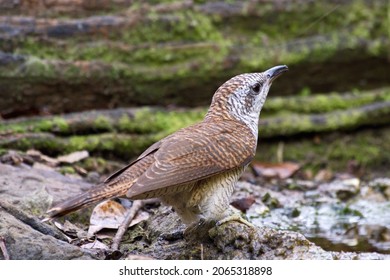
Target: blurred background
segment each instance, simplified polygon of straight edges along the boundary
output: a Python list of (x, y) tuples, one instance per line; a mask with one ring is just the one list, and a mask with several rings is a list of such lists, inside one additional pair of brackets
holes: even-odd
[[(85, 177), (94, 172), (104, 176), (134, 158), (153, 142), (178, 129), (202, 119), (216, 89), (234, 75), (246, 72), (260, 72), (278, 64), (286, 64), (291, 70), (274, 82), (261, 115), (257, 158), (242, 179), (263, 187), (259, 190), (256, 186), (237, 200), (253, 206), (242, 209), (257, 224), (298, 231), (328, 250), (360, 251), (390, 253), (390, 0), (352, 0), (314, 1), (310, 0), (192, 1), (70, 0), (0, 0), (0, 151), (2, 162), (16, 164), (25, 163), (42, 168), (51, 168), (67, 174)], [(48, 159), (74, 152), (88, 154), (76, 162), (49, 163)]]

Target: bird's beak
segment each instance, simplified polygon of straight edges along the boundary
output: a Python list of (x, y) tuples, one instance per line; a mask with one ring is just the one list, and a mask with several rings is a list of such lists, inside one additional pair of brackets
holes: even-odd
[(288, 67), (285, 65), (280, 65), (271, 68), (265, 71), (266, 74), (268, 78), (270, 83), (274, 80), (284, 72), (288, 71)]

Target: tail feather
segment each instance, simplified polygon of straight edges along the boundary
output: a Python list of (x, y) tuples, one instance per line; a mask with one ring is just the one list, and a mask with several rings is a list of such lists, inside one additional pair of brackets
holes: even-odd
[(61, 202), (55, 205), (46, 212), (48, 216), (47, 220), (63, 216), (67, 214), (88, 206), (103, 200), (112, 198), (116, 197), (125, 196), (127, 190), (126, 186), (121, 187), (117, 185), (110, 185), (102, 184), (96, 186), (88, 191)]
[(118, 197), (125, 197), (128, 190), (137, 180), (150, 166), (155, 160), (153, 154), (157, 149), (156, 144), (151, 146), (152, 150), (147, 150), (148, 152), (133, 162), (111, 176), (102, 183), (92, 188), (86, 192), (64, 201), (57, 204), (47, 211), (48, 218), (43, 220), (49, 220), (53, 218), (60, 217), (72, 212), (103, 200)]

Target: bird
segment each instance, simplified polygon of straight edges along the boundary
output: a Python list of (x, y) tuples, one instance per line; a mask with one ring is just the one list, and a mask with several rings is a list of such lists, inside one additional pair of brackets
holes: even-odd
[(209, 108), (204, 118), (201, 122), (179, 130), (155, 143), (148, 148), (136, 159), (87, 191), (57, 204), (47, 211), (48, 219), (54, 219), (103, 200), (120, 197), (127, 197), (133, 200), (153, 198), (158, 198), (165, 204), (171, 206), (186, 226), (190, 228), (204, 221), (222, 223), (235, 216), (230, 206), (230, 199), (236, 183), (245, 169), (254, 157), (256, 152), (258, 139), (258, 124), (261, 110), (265, 102), (268, 92), (273, 81), (289, 68), (285, 65), (279, 65), (262, 72), (240, 74), (230, 79), (220, 86), (214, 94)]

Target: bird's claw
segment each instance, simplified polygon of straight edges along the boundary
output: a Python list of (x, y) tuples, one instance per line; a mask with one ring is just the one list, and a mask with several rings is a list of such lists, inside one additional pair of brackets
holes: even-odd
[(235, 213), (231, 215), (226, 217), (221, 220), (219, 220), (216, 224), (216, 226), (220, 226), (225, 223), (232, 221), (236, 221), (246, 225), (249, 227), (253, 228), (256, 226), (254, 225), (245, 219), (238, 213)]

